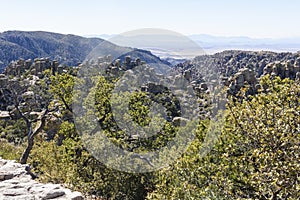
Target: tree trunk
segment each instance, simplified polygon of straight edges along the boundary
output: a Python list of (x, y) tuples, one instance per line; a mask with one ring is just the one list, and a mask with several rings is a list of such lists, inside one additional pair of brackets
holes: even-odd
[(29, 156), (34, 144), (34, 137), (33, 137), (29, 139), (28, 142), (27, 146), (24, 152), (23, 153), (21, 158), (20, 161), (21, 164), (26, 164)]
[(48, 113), (48, 109), (41, 114), (40, 120), (37, 123), (35, 128), (33, 132), (32, 129), (32, 124), (27, 118), (27, 125), (29, 130), (28, 133), (28, 143), (26, 148), (21, 157), (20, 162), (22, 164), (26, 164), (29, 156), (34, 144), (34, 138), (43, 128), (45, 126), (46, 116)]

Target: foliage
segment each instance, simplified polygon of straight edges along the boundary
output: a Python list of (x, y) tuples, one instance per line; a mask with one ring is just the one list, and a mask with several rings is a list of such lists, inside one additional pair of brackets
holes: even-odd
[[(118, 199), (143, 199), (149, 191), (153, 190), (152, 178), (152, 174), (134, 174), (117, 171), (106, 167), (92, 156), (86, 149), (75, 129), (74, 122), (65, 116), (72, 111), (71, 107), (67, 107), (71, 104), (74, 93), (72, 93), (74, 85), (74, 81), (80, 81), (68, 73), (53, 76), (48, 73), (51, 81), (50, 90), (53, 95), (59, 102), (61, 115), (57, 117), (63, 120), (57, 133), (54, 140), (46, 141), (41, 135), (34, 147), (30, 156), (30, 160), (35, 172), (39, 175), (39, 179), (44, 182), (52, 182), (65, 184), (69, 187), (87, 194), (100, 196), (105, 198)], [(101, 86), (101, 90), (97, 90), (97, 97), (101, 98), (101, 103), (105, 103), (105, 97), (112, 88), (112, 84), (108, 82), (102, 82), (106, 84)], [(109, 110), (109, 104), (102, 104), (98, 108), (98, 116), (107, 117), (109, 113), (105, 113), (101, 114), (101, 109)], [(113, 125), (111, 119), (104, 123), (109, 127)], [(105, 81), (100, 76), (99, 81)], [(103, 95), (98, 96), (103, 93)]]
[[(55, 99), (59, 100), (64, 107), (64, 109), (65, 109), (72, 112), (71, 103), (72, 105), (73, 96), (74, 95), (72, 95), (75, 82), (79, 80), (77, 78), (68, 73), (60, 74), (56, 73), (55, 75), (51, 76), (50, 77), (51, 84), (50, 85), (50, 91), (54, 96)], [(49, 72), (46, 74), (49, 75)]]
[[(60, 122), (54, 135), (53, 139), (47, 141), (44, 134), (37, 135), (36, 141), (29, 158), (29, 162), (42, 182), (62, 183), (71, 188), (87, 194), (100, 196), (109, 199), (257, 199), (300, 199), (300, 166), (299, 162), (300, 154), (299, 144), (300, 138), (300, 89), (299, 84), (287, 79), (276, 78), (272, 80), (267, 75), (261, 79), (262, 90), (256, 95), (247, 95), (247, 88), (243, 89), (237, 97), (229, 97), (227, 108), (224, 112), (222, 123), (216, 123), (212, 120), (203, 120), (197, 127), (195, 139), (184, 154), (170, 166), (155, 173), (147, 173), (139, 174), (120, 172), (105, 166), (95, 158), (86, 148), (79, 133), (75, 129), (71, 105), (73, 98), (73, 88), (76, 81), (80, 81), (71, 74), (67, 73), (53, 75), (49, 72), (45, 72), (45, 79), (37, 86), (30, 89), (38, 90), (43, 87), (48, 87), (40, 96), (51, 101), (50, 107), (54, 107), (58, 104), (60, 109), (54, 114)], [(152, 105), (150, 99), (161, 104), (166, 108), (169, 116), (178, 116), (176, 99), (171, 96), (160, 94), (155, 95), (146, 92), (136, 91), (132, 93), (124, 92), (117, 96), (113, 95), (115, 80), (99, 76), (94, 78), (96, 85), (92, 90), (84, 103), (87, 109), (96, 109), (96, 115), (97, 121), (110, 140), (123, 148), (133, 152), (139, 152), (155, 150), (162, 147), (175, 136), (177, 129), (170, 120), (165, 120), (152, 126), (153, 130), (158, 130), (158, 125), (164, 124), (155, 135), (148, 138), (141, 138), (126, 134), (118, 125), (111, 106), (112, 101), (117, 108), (127, 99), (129, 103), (129, 112), (121, 116), (125, 120), (131, 120), (142, 128), (146, 127), (153, 121), (157, 122), (161, 121), (161, 116), (149, 116)], [(16, 146), (6, 141), (18, 144), (22, 143), (25, 135), (18, 130), (26, 128), (24, 121), (19, 120), (0, 121), (1, 140), (0, 156), (6, 159), (18, 159), (24, 149), (23, 145)], [(219, 138), (213, 146), (205, 146), (204, 142), (209, 131)], [(83, 125), (89, 130), (92, 122), (82, 120)], [(95, 104), (89, 104), (89, 98), (95, 98)], [(202, 154), (206, 147), (210, 150), (208, 154)], [(47, 124), (40, 133), (47, 133)], [(105, 150), (105, 146), (98, 145), (100, 150)], [(172, 99), (167, 103), (163, 104), (167, 98)]]
[(18, 160), (21, 156), (22, 152), (24, 151), (24, 147), (20, 145), (17, 146), (5, 140), (0, 140), (0, 147), (1, 145), (0, 152), (0, 157), (4, 158), (2, 159), (14, 160)]
[(22, 144), (23, 140), (24, 142), (24, 137), (26, 137), (26, 132), (22, 131), (25, 129), (26, 129), (26, 125), (24, 121), (22, 120), (0, 120), (0, 128), (1, 138), (11, 143), (18, 144)]
[[(300, 195), (299, 173), (300, 169), (299, 159), (300, 153), (299, 145), (300, 137), (300, 112), (300, 90), (299, 85), (288, 79), (282, 80), (278, 78), (274, 80), (270, 80), (268, 76), (261, 79), (261, 84), (266, 86), (267, 91), (246, 98), (244, 94), (240, 95), (245, 99), (233, 99), (229, 102), (225, 122), (222, 129), (221, 135), (214, 147), (208, 155), (204, 157), (199, 156), (199, 150), (201, 147), (201, 129), (199, 129), (197, 138), (191, 146), (186, 154), (174, 165), (169, 169), (157, 173), (156, 191), (148, 195), (148, 199), (299, 199)], [(207, 125), (202, 124), (203, 128)]]
[[(125, 149), (136, 152), (141, 151), (157, 149), (163, 146), (174, 137), (176, 128), (171, 123), (163, 119), (161, 115), (149, 116), (151, 104), (151, 94), (142, 91), (128, 92), (122, 92), (117, 95), (113, 95), (114, 84), (117, 80), (110, 81), (103, 77), (98, 77), (97, 83), (95, 89), (95, 93), (91, 93), (91, 98), (95, 98), (95, 106), (97, 119), (102, 129), (113, 142)], [(147, 138), (141, 137), (142, 132), (139, 127), (143, 127), (148, 126), (150, 127), (143, 133), (151, 133), (154, 135)], [(126, 133), (119, 127), (120, 123), (125, 126), (130, 123), (132, 127), (128, 127), (130, 134)], [(124, 108), (122, 106), (127, 98), (128, 102), (128, 112), (118, 112)], [(114, 113), (113, 113), (111, 104), (119, 111)], [(91, 110), (94, 106), (87, 103), (86, 107), (92, 106)], [(90, 102), (88, 97), (86, 102)], [(85, 126), (89, 122), (84, 122)], [(119, 118), (118, 122), (115, 121)]]
[(39, 176), (41, 181), (46, 182), (62, 183), (73, 189), (92, 195), (96, 195), (107, 198), (116, 199), (143, 199), (146, 195), (147, 191), (151, 188), (151, 174), (131, 174), (117, 171), (106, 167), (98, 161), (87, 151), (86, 151), (75, 130), (74, 124), (65, 121), (58, 132), (66, 138), (61, 146), (57, 146), (57, 139), (49, 142), (46, 141), (41, 138), (37, 143), (30, 157), (30, 162), (33, 166), (35, 171)]

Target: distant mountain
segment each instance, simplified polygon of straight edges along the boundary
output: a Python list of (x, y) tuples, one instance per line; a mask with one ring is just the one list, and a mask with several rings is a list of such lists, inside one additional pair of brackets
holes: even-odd
[(265, 50), (263, 51), (286, 52), (296, 52), (300, 50), (300, 37), (288, 38), (275, 39), (267, 38), (253, 38), (241, 36), (242, 37), (231, 37), (215, 36), (203, 34), (198, 34), (188, 36), (194, 41), (201, 47), (209, 54), (220, 52), (226, 50), (239, 50), (258, 51)]
[(175, 64), (179, 60), (192, 59), (196, 56), (202, 55), (205, 53), (201, 47), (189, 38), (183, 35), (170, 31), (159, 29), (150, 29), (144, 28), (146, 29), (142, 29), (135, 31), (130, 31), (122, 34), (116, 35), (91, 35), (95, 37), (99, 37), (103, 36), (109, 39), (108, 41), (121, 46), (129, 46), (150, 51), (155, 55), (160, 57), (162, 59), (175, 61)]
[(32, 59), (38, 57), (48, 57), (59, 61), (64, 64), (71, 65), (75, 65), (79, 62), (82, 62), (90, 51), (105, 40), (98, 38), (84, 38), (79, 36), (71, 35), (65, 35), (56, 33), (44, 32), (40, 31), (34, 32), (10, 31), (0, 33), (0, 70), (7, 66), (10, 61), (16, 60), (20, 58), (28, 59)]
[(138, 55), (143, 58), (147, 58), (146, 62), (161, 62), (164, 64), (170, 65), (169, 63), (161, 61), (158, 57), (154, 56), (151, 52), (126, 47), (122, 47), (115, 45), (100, 38), (89, 38), (73, 35), (67, 35), (55, 33), (39, 31), (32, 32), (14, 31), (9, 31), (0, 33), (0, 74), (6, 66), (11, 62), (20, 58), (27, 59), (33, 59), (39, 57), (48, 57), (53, 60), (56, 60), (63, 64), (74, 66), (88, 58), (96, 58), (103, 55), (112, 54), (113, 58), (121, 56), (124, 54), (131, 55), (130, 54), (136, 54), (135, 52), (139, 52)]
[(107, 40), (108, 40), (113, 37), (117, 35), (115, 34), (99, 34), (101, 35), (93, 34), (88, 34), (90, 35), (85, 35), (82, 37), (91, 38), (101, 38)]
[[(258, 51), (265, 50), (263, 51), (284, 52), (296, 52), (300, 50), (300, 37), (286, 38), (277, 39), (265, 38), (252, 38), (243, 36), (237, 37), (232, 37), (216, 36), (205, 34), (195, 34), (193, 35), (188, 35), (189, 38), (197, 44), (200, 48), (204, 50), (206, 54), (212, 54), (220, 52), (227, 50), (239, 50)], [(146, 49), (151, 51), (153, 54), (158, 56), (166, 60), (180, 59), (184, 59), (181, 52), (175, 54), (169, 50), (173, 48), (161, 49), (150, 47)], [(110, 39), (117, 37), (117, 35), (101, 34), (103, 35), (90, 35), (89, 37), (94, 36), (92, 37)], [(175, 46), (178, 43), (174, 42)]]

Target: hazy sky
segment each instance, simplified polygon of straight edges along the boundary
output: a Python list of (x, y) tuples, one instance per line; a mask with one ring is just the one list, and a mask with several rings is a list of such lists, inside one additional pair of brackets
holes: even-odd
[(0, 0), (0, 32), (11, 30), (24, 30), (28, 31), (39, 30), (63, 33), (68, 33), (81, 35), (100, 34), (116, 34), (141, 28), (162, 28), (172, 30), (184, 34), (209, 34), (227, 36), (248, 36), (256, 38), (268, 38), (291, 37), (300, 36), (300, 0), (109, 0), (105, 1), (99, 0)]

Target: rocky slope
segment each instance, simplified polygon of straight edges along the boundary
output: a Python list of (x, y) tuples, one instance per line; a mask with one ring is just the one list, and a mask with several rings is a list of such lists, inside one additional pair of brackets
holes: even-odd
[(215, 75), (218, 74), (219, 84), (229, 87), (229, 93), (233, 94), (246, 84), (252, 86), (253, 92), (260, 87), (258, 84), (260, 77), (264, 75), (278, 76), (281, 78), (289, 78), (294, 80), (300, 78), (300, 53), (278, 53), (262, 51), (258, 52), (248, 51), (225, 51), (211, 55), (205, 55), (196, 57), (193, 61), (182, 63), (184, 64), (178, 64), (174, 69), (174, 71), (181, 73), (187, 77), (191, 82), (198, 83), (206, 82), (208, 85), (210, 81), (216, 78)]
[(6, 160), (0, 158), (0, 200), (33, 200), (40, 199), (47, 200), (45, 199), (70, 200), (83, 200), (84, 198), (81, 193), (77, 192), (72, 192), (71, 190), (67, 189), (60, 185), (56, 184), (50, 184), (52, 183), (44, 184), (38, 183), (37, 181), (33, 180), (30, 171), (30, 167), (27, 165), (22, 165), (14, 161)]
[[(263, 87), (259, 83), (260, 77), (264, 75), (277, 76), (281, 78), (289, 78), (295, 80), (300, 80), (300, 53), (277, 53), (269, 52), (231, 51), (225, 51), (218, 54), (201, 56), (197, 57), (192, 61), (179, 64), (172, 68), (172, 75), (185, 77), (190, 83), (196, 93), (207, 94), (213, 89), (214, 85), (226, 86), (229, 94), (236, 94), (240, 89), (246, 85), (250, 86), (249, 94), (255, 93)], [(13, 111), (8, 109), (12, 101), (9, 97), (9, 93), (6, 89), (1, 87), (15, 81), (25, 73), (30, 74), (29, 78), (23, 80), (27, 85), (36, 80), (43, 79), (43, 70), (50, 69), (54, 72), (62, 73), (71, 69), (77, 69), (77, 67), (69, 68), (59, 64), (59, 62), (51, 60), (48, 58), (37, 58), (33, 60), (28, 60), (20, 59), (14, 62), (10, 63), (4, 72), (4, 74), (0, 74), (0, 101), (1, 119), (10, 118)], [(108, 65), (106, 71), (114, 75), (117, 75), (138, 65), (146, 60), (150, 60), (149, 56), (138, 58), (144, 54), (150, 55), (147, 52), (139, 51), (143, 53), (137, 52), (131, 54), (137, 57), (131, 57), (127, 54), (112, 62), (111, 56), (99, 58), (90, 65), (101, 66), (102, 62), (107, 62), (112, 64)], [(153, 62), (158, 63), (161, 61), (157, 58)], [(218, 75), (217, 80), (214, 80), (216, 71)], [(8, 77), (16, 77), (12, 80), (9, 80)], [(175, 77), (174, 81), (178, 80)], [(159, 67), (160, 65), (155, 65)]]

